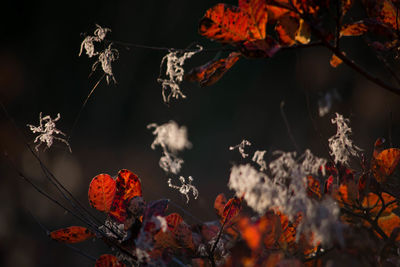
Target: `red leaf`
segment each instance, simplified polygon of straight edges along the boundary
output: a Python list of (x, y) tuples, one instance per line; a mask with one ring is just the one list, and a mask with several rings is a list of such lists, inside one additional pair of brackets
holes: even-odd
[(107, 174), (100, 174), (93, 178), (89, 186), (88, 197), (90, 205), (100, 211), (109, 212), (116, 192), (116, 182), (112, 177)]
[(116, 184), (117, 190), (109, 213), (113, 218), (119, 222), (124, 222), (127, 216), (126, 210), (129, 204), (129, 200), (137, 196), (142, 196), (141, 182), (137, 175), (128, 170), (124, 169), (119, 171), (118, 176), (116, 180)]
[(239, 8), (247, 14), (249, 19), (249, 26), (250, 24), (249, 30), (252, 38), (257, 39), (264, 39), (266, 35), (266, 26), (268, 18), (267, 6), (265, 0), (239, 0)]
[(223, 211), (223, 215), (221, 219), (221, 223), (222, 225), (225, 221), (225, 224), (227, 224), (235, 217), (239, 214), (241, 207), (241, 205), (242, 199), (235, 197), (233, 198), (231, 198), (226, 204)]
[(239, 0), (239, 7), (220, 3), (209, 9), (199, 23), (199, 33), (208, 38), (223, 43), (235, 43), (244, 41), (248, 41), (264, 39), (266, 35), (265, 31), (268, 15), (267, 10), (267, 6), (264, 0)]
[(57, 241), (65, 243), (78, 243), (86, 240), (95, 236), (95, 234), (85, 227), (77, 226), (72, 226), (65, 228), (50, 232), (50, 236), (51, 238)]
[(116, 256), (109, 254), (103, 254), (96, 260), (95, 267), (125, 267), (125, 264), (120, 262)]
[(190, 71), (184, 78), (192, 82), (198, 82), (201, 87), (208, 86), (212, 85), (220, 79), (239, 59), (241, 54), (236, 52), (232, 52), (227, 58), (211, 61), (201, 66), (195, 68)]

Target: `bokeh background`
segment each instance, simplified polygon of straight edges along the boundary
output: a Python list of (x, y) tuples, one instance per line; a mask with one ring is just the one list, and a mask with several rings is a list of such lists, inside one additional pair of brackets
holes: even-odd
[[(147, 201), (166, 198), (173, 200), (172, 212), (179, 205), (202, 221), (215, 220), (213, 201), (220, 191), (232, 196), (226, 185), (232, 164), (243, 162), (236, 151), (229, 151), (228, 147), (240, 143), (243, 138), (250, 140), (254, 146), (249, 150), (266, 149), (268, 158), (274, 150), (295, 150), (281, 114), (281, 101), (285, 103), (284, 110), (295, 140), (302, 150), (309, 148), (317, 155), (327, 157), (326, 139), (336, 132), (330, 121), (336, 111), (351, 119), (355, 142), (369, 158), (376, 137), (384, 137), (395, 145), (400, 145), (400, 98), (374, 85), (344, 65), (334, 70), (329, 64), (330, 52), (323, 48), (314, 48), (281, 52), (271, 59), (241, 60), (215, 85), (205, 88), (185, 82), (181, 85), (188, 98), (174, 101), (168, 106), (162, 102), (161, 87), (157, 82), (160, 62), (166, 52), (144, 49), (126, 49), (117, 45), (121, 56), (113, 66), (118, 85), (100, 84), (84, 109), (71, 137), (72, 154), (66, 152), (64, 144), (56, 142), (52, 148), (39, 154), (43, 162), (76, 197), (88, 208), (87, 189), (92, 178), (99, 173), (116, 174), (121, 168), (128, 168), (138, 174), (142, 181), (144, 197)], [(0, 111), (0, 266), (94, 266), (93, 262), (62, 245), (50, 240), (31, 214), (50, 230), (81, 223), (73, 217), (41, 195), (19, 177), (16, 170), (21, 171), (48, 192), (54, 194), (54, 190), (41, 171), (38, 163), (26, 148), (24, 138), (31, 144), (35, 136), (30, 133), (25, 124), (38, 124), (40, 111), (53, 117), (60, 113), (59, 129), (69, 134), (84, 100), (101, 75), (100, 70), (89, 77), (93, 60), (78, 55), (83, 33), (92, 34), (96, 23), (112, 29), (109, 39), (138, 44), (176, 48), (184, 48), (194, 42), (209, 48), (218, 46), (197, 34), (197, 23), (206, 10), (218, 2), (210, 0), (198, 1), (177, 0), (163, 1), (82, 1), (78, 2), (30, 1), (10, 1), (2, 6), (0, 54), (0, 97), (17, 127)], [(181, 154), (185, 160), (182, 176), (192, 176), (200, 193), (199, 198), (186, 204), (186, 199), (167, 186), (167, 178), (157, 164), (162, 151), (149, 149), (154, 136), (145, 126), (153, 122), (161, 124), (173, 119), (181, 125), (186, 125), (193, 148)], [(347, 53), (370, 71), (386, 79), (390, 78), (360, 37), (342, 43)], [(318, 116), (318, 100), (333, 89), (338, 94), (329, 113), (323, 117)], [(110, 250), (99, 241), (81, 244), (76, 246), (95, 257)], [(186, 70), (215, 58), (215, 53), (202, 53), (187, 61)], [(190, 217), (183, 215), (190, 224), (195, 222)], [(105, 216), (92, 210), (100, 219)], [(317, 124), (317, 132), (313, 126), (312, 119)], [(236, 0), (225, 3), (237, 4)]]

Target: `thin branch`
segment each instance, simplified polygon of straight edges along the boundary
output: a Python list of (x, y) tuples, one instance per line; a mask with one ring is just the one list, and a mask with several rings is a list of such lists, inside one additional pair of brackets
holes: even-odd
[(283, 119), (286, 126), (289, 137), (297, 152), (300, 153), (301, 153), (300, 147), (298, 145), (295, 139), (291, 130), (291, 128), (285, 113), (284, 108), (285, 102), (283, 101), (281, 101), (280, 106), (281, 115)]

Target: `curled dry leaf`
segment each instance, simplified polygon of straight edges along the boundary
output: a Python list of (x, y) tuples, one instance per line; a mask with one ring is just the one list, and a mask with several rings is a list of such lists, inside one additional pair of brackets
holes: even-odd
[(100, 174), (93, 178), (89, 186), (88, 197), (90, 205), (100, 211), (105, 212), (109, 212), (115, 196), (116, 190), (116, 183), (114, 179), (110, 175), (106, 174)]
[(85, 227), (77, 226), (71, 226), (69, 227), (53, 231), (50, 233), (50, 237), (54, 240), (65, 243), (77, 243), (82, 242), (86, 240), (95, 236), (95, 234)]
[(95, 267), (125, 267), (125, 264), (120, 262), (116, 256), (109, 254), (103, 254), (96, 260)]
[(127, 209), (130, 200), (134, 197), (138, 196), (142, 196), (141, 182), (137, 175), (130, 171), (125, 169), (119, 171), (118, 176), (116, 180), (116, 192), (109, 214), (114, 219), (121, 223), (124, 222), (127, 216)]
[(198, 82), (201, 87), (209, 86), (215, 83), (235, 64), (239, 59), (241, 54), (237, 52), (231, 52), (227, 58), (216, 60), (211, 61), (201, 66), (197, 67), (193, 69), (186, 75), (185, 74), (185, 79), (192, 82)]

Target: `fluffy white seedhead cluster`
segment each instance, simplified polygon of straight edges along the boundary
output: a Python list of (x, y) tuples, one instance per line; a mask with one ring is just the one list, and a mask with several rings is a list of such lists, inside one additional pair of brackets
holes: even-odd
[[(191, 148), (192, 144), (188, 140), (186, 126), (180, 126), (174, 121), (170, 121), (170, 122), (160, 125), (153, 123), (147, 126), (148, 129), (154, 129), (152, 133), (155, 137), (151, 147), (154, 151), (158, 145), (162, 148), (163, 152), (158, 165), (168, 174), (173, 174), (177, 175), (180, 171), (184, 161), (182, 158), (178, 157), (178, 152), (183, 150), (186, 148)], [(196, 187), (192, 185), (193, 179), (190, 175), (187, 180), (184, 177), (180, 176), (181, 185), (179, 186), (172, 184), (172, 177), (168, 181), (168, 186), (178, 190), (182, 194), (186, 196), (187, 202), (189, 202), (189, 194), (191, 190), (195, 199), (197, 199), (199, 193)]]
[(253, 157), (252, 156), (252, 161), (256, 163), (260, 166), (260, 171), (264, 171), (268, 168), (267, 167), (266, 163), (264, 159), (264, 156), (266, 152), (265, 150), (259, 151), (258, 149), (256, 152), (255, 150)]
[(107, 83), (109, 84), (111, 80), (116, 83), (112, 70), (112, 62), (118, 59), (119, 55), (118, 50), (112, 47), (112, 42), (102, 51), (96, 51), (95, 43), (102, 43), (104, 40), (108, 32), (111, 32), (111, 29), (102, 27), (96, 24), (96, 30), (94, 31), (94, 35), (90, 35), (86, 36), (82, 42), (79, 54), (80, 57), (84, 49), (89, 58), (93, 57), (98, 56), (97, 60), (92, 66), (92, 71), (95, 71), (98, 66), (100, 65), (106, 76)]
[(307, 196), (307, 175), (317, 174), (321, 166), (320, 164), (325, 164), (326, 160), (315, 157), (310, 151), (306, 151), (303, 155), (297, 158), (295, 152), (286, 153), (281, 151), (272, 153), (278, 157), (269, 164), (271, 176), (254, 168), (250, 164), (234, 166), (232, 168), (229, 180), (228, 187), (236, 192), (237, 197), (243, 196), (249, 207), (261, 215), (270, 209), (277, 209), (287, 215), (291, 221), (300, 213), (303, 215), (299, 232), (313, 231), (315, 234), (313, 241), (316, 243), (328, 244), (339, 230), (340, 225), (338, 221), (339, 208), (330, 201), (317, 202)]
[(172, 188), (176, 189), (182, 194), (186, 196), (187, 202), (188, 204), (189, 200), (189, 194), (191, 190), (194, 198), (196, 200), (199, 194), (199, 193), (197, 189), (193, 184), (192, 186), (193, 179), (190, 175), (188, 178), (186, 183), (186, 179), (182, 176), (181, 175), (179, 179), (181, 183), (180, 187), (172, 184), (172, 178), (168, 179), (168, 186)]
[(350, 137), (352, 132), (351, 128), (348, 126), (349, 120), (343, 117), (344, 116), (337, 113), (335, 118), (331, 120), (332, 124), (336, 124), (337, 128), (337, 133), (333, 136), (328, 139), (330, 151), (330, 155), (333, 156), (335, 163), (349, 164), (348, 163), (350, 156), (357, 156), (359, 151), (362, 149), (354, 145)]
[(174, 121), (170, 121), (170, 122), (160, 125), (153, 123), (147, 126), (148, 129), (154, 129), (152, 133), (156, 137), (150, 147), (154, 150), (157, 146), (161, 147), (163, 151), (163, 155), (160, 159), (159, 165), (165, 172), (169, 173), (178, 174), (180, 171), (183, 163), (184, 163), (183, 159), (179, 158), (177, 155), (178, 152), (183, 150), (186, 148), (191, 148), (191, 144), (188, 140), (186, 127), (184, 126), (179, 127), (179, 125)]
[(27, 123), (27, 125), (33, 133), (38, 133), (39, 135), (34, 139), (34, 143), (37, 143), (34, 150), (38, 151), (40, 145), (46, 144), (47, 148), (50, 148), (55, 140), (57, 140), (66, 144), (70, 152), (72, 153), (70, 146), (66, 139), (61, 137), (57, 137), (56, 135), (66, 136), (66, 134), (56, 128), (56, 123), (61, 117), (59, 113), (58, 113), (56, 118), (52, 119), (49, 115), (42, 117), (42, 112), (40, 112), (39, 117), (39, 126), (35, 126)]
[[(162, 91), (163, 101), (167, 103), (170, 102), (171, 97), (178, 99), (179, 97), (186, 98), (186, 97), (182, 92), (180, 88), (180, 84), (183, 80), (184, 75), (184, 71), (183, 66), (185, 61), (190, 58), (195, 54), (203, 50), (203, 46), (198, 45), (194, 51), (186, 52), (170, 50), (168, 54), (163, 57), (160, 66), (160, 76), (157, 81), (162, 85)], [(162, 69), (165, 64), (166, 66), (165, 78), (161, 78)]]
[(243, 139), (241, 143), (235, 146), (233, 146), (229, 147), (229, 150), (233, 150), (238, 149), (239, 153), (241, 154), (242, 158), (245, 158), (249, 155), (245, 153), (245, 147), (247, 146), (251, 146), (251, 142), (245, 139)]

